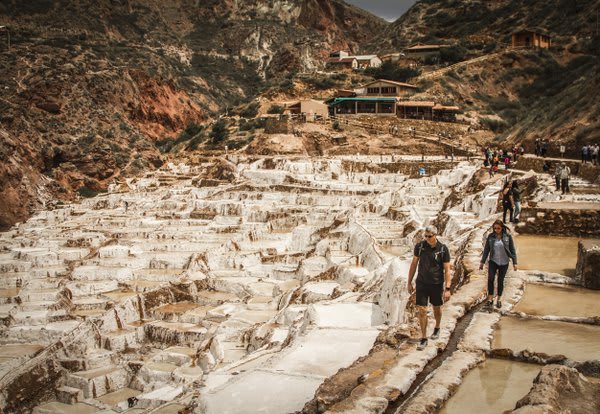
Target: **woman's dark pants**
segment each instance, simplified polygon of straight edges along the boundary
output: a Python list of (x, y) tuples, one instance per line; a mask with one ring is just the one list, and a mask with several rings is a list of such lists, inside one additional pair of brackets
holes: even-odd
[(506, 223), (506, 214), (508, 210), (509, 212), (509, 221), (512, 222), (513, 222), (513, 207), (510, 203), (508, 204), (504, 203), (503, 206), (503, 222)]
[(508, 268), (509, 264), (503, 265), (497, 265), (494, 261), (490, 260), (488, 270), (488, 295), (492, 296), (494, 292), (494, 284), (496, 273), (498, 273), (498, 281), (497, 296), (501, 296), (503, 292), (504, 285), (504, 281)]

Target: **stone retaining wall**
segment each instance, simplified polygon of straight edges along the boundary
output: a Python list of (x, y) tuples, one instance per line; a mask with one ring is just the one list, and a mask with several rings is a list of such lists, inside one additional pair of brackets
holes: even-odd
[(591, 289), (600, 290), (600, 244), (590, 240), (581, 240), (578, 244), (578, 256), (576, 272), (577, 278), (584, 287)]
[(571, 209), (559, 210), (539, 208), (525, 208), (522, 212), (520, 217), (521, 223), (517, 224), (516, 231), (520, 234), (534, 234), (558, 236), (593, 237), (600, 235), (600, 210), (591, 210)]

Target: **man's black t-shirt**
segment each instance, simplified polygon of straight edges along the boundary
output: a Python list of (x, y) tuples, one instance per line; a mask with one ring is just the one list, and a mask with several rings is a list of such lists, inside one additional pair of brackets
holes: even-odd
[(430, 284), (442, 284), (444, 281), (444, 268), (443, 264), (450, 262), (450, 257), (448, 248), (443, 244), (438, 241), (434, 247), (431, 247), (426, 241), (422, 241), (417, 243), (414, 250), (414, 256), (419, 257), (417, 281), (418, 282)]

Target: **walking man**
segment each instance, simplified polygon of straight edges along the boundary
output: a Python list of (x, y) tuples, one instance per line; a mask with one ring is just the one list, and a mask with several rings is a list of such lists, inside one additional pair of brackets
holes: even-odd
[(560, 152), (561, 158), (564, 158), (564, 156), (566, 148), (564, 144), (561, 144), (560, 147)]
[(568, 193), (570, 192), (569, 185), (570, 168), (563, 162), (561, 165), (561, 174), (560, 172), (561, 184), (562, 194)]
[(555, 167), (554, 174), (555, 179), (556, 191), (559, 191), (561, 187), (561, 171), (562, 167), (561, 165), (557, 163)]
[(425, 239), (415, 245), (413, 258), (410, 267), (408, 278), (408, 290), (411, 295), (414, 290), (412, 283), (418, 265), (418, 273), (416, 281), (416, 302), (421, 333), (421, 338), (416, 350), (422, 350), (428, 345), (427, 332), (427, 307), (430, 302), (433, 306), (435, 326), (431, 339), (439, 339), (442, 312), (441, 305), (450, 298), (451, 290), (450, 257), (448, 247), (437, 240), (437, 229), (433, 226), (426, 226), (424, 233)]

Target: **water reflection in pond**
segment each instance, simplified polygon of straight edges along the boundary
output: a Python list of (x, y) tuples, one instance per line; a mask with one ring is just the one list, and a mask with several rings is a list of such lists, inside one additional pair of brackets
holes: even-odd
[(492, 346), (496, 349), (510, 349), (517, 352), (527, 349), (531, 351), (545, 353), (549, 355), (564, 355), (574, 360), (581, 361), (600, 360), (600, 346), (598, 346), (598, 338), (600, 338), (600, 327), (597, 326), (566, 322), (516, 318), (512, 317), (502, 317), (495, 332)]
[(600, 291), (578, 288), (567, 286), (554, 286), (534, 284), (527, 284), (524, 296), (515, 307), (514, 311), (521, 312), (531, 315), (546, 315), (576, 317), (589, 317), (600, 316)]
[(455, 395), (451, 397), (442, 409), (439, 414), (463, 414), (500, 413), (514, 408), (517, 401), (528, 393), (532, 385), (533, 380), (540, 370), (540, 366), (532, 364), (495, 359), (488, 359), (481, 365), (472, 370), (467, 374)]

